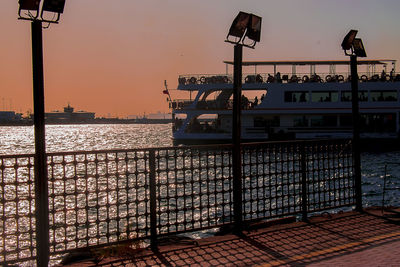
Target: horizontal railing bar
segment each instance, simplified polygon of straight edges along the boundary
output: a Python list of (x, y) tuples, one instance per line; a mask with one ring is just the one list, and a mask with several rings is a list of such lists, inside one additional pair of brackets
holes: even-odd
[[(178, 146), (158, 147), (154, 147), (131, 149), (119, 149), (97, 150), (81, 150), (73, 151), (53, 152), (49, 152), (45, 154), (48, 156), (58, 156), (69, 155), (90, 154), (113, 153), (142, 152), (152, 150), (163, 150), (186, 149), (192, 148), (194, 149), (221, 148), (231, 148), (233, 144), (227, 143), (217, 145), (214, 144), (212, 145), (203, 144), (205, 145)], [(332, 142), (344, 140), (344, 139), (333, 139), (312, 139), (284, 140), (276, 141), (254, 142), (244, 142), (240, 144), (243, 146), (255, 146), (273, 144), (296, 144), (304, 142), (307, 143), (321, 142), (325, 141)], [(26, 154), (18, 154), (0, 155), (0, 159), (15, 158), (34, 157), (35, 154), (31, 153)], [(400, 163), (387, 163), (390, 164), (400, 164)]]
[[(385, 188), (386, 191), (391, 190), (400, 190), (400, 187), (397, 187), (393, 188)], [(379, 194), (381, 194), (380, 192)]]
[[(132, 239), (121, 240), (113, 242), (110, 242), (106, 244), (94, 245), (90, 245), (91, 250), (92, 249), (95, 249), (102, 248), (106, 246), (111, 246), (125, 244), (131, 243), (137, 241), (144, 241), (150, 238), (146, 236), (147, 237), (140, 237)], [(71, 252), (71, 253), (75, 252), (79, 252), (86, 251), (88, 247), (79, 247), (81, 248), (76, 248), (68, 249), (67, 252)], [(50, 250), (49, 255), (60, 255), (60, 251), (51, 251)], [(61, 251), (62, 254), (65, 251)]]
[(400, 163), (398, 162), (387, 162), (384, 164), (389, 165), (400, 165)]
[[(215, 150), (216, 146), (214, 145), (197, 145), (193, 146), (175, 146), (156, 148), (152, 147), (148, 148), (128, 149), (119, 149), (101, 150), (79, 151), (54, 152), (47, 153), (48, 156), (56, 156), (69, 155), (90, 154), (96, 154), (115, 153), (119, 153), (140, 152), (144, 152), (152, 150), (159, 150), (161, 151), (166, 150), (187, 149), (191, 148), (196, 149), (201, 149), (214, 148)], [(222, 145), (218, 145), (218, 148), (222, 147), (224, 148), (228, 148), (232, 146), (232, 144), (220, 144)]]
[[(8, 263), (5, 265), (1, 265), (3, 266), (7, 266), (11, 264), (11, 265), (15, 263), (21, 263), (28, 262), (36, 260), (36, 256), (32, 256), (34, 257), (28, 257), (21, 259), (17, 259), (9, 260), (2, 262), (0, 262), (1, 263)], [(28, 266), (32, 266), (30, 265), (25, 265)]]
[(4, 155), (0, 155), (0, 161), (1, 159), (18, 158), (32, 158), (36, 155), (32, 153), (28, 153), (30, 154), (14, 154)]

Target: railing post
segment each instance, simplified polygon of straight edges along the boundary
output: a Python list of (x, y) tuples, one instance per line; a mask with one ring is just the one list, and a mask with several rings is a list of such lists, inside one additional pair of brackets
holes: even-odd
[(156, 172), (155, 153), (154, 149), (150, 149), (149, 152), (149, 169), (150, 191), (150, 241), (150, 245), (152, 250), (155, 251), (158, 249), (157, 246), (157, 230), (156, 201)]
[(308, 214), (307, 209), (308, 205), (307, 192), (307, 173), (306, 154), (306, 147), (305, 142), (302, 142), (300, 146), (300, 160), (301, 175), (302, 195), (302, 219), (304, 222), (308, 221)]
[(387, 175), (387, 164), (385, 164), (384, 171), (384, 179), (383, 186), (382, 201), (382, 211), (384, 210), (385, 202), (386, 185)]

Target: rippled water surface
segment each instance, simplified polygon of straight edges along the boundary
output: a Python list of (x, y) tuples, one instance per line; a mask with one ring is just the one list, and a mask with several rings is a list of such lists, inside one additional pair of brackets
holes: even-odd
[[(124, 124), (120, 125), (110, 124), (105, 125), (50, 125), (46, 126), (46, 148), (47, 152), (60, 152), (82, 150), (126, 149), (153, 147), (163, 147), (172, 145), (171, 124)], [(34, 153), (34, 127), (21, 126), (19, 127), (0, 127), (0, 144), (1, 150), (0, 154), (4, 155), (30, 153)]]

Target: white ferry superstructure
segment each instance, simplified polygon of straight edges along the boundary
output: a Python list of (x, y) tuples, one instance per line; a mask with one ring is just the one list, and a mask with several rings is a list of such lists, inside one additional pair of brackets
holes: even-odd
[[(255, 141), (326, 138), (351, 138), (352, 131), (351, 79), (349, 61), (328, 60), (324, 61), (265, 61), (243, 62), (243, 66), (254, 66), (254, 73), (243, 74), (241, 124), (241, 136), (243, 141)], [(232, 113), (233, 77), (227, 72), (226, 74), (214, 75), (179, 75), (177, 90), (189, 92), (191, 96), (189, 100), (169, 98), (173, 119), (173, 139), (175, 144), (186, 144), (232, 142)], [(392, 139), (399, 138), (400, 128), (400, 75), (395, 72), (396, 60), (359, 60), (359, 101), (361, 121), (361, 138)], [(271, 73), (257, 73), (257, 67), (266, 66), (272, 69)], [(336, 72), (337, 67), (348, 70), (343, 72)], [(325, 72), (317, 71), (323, 67), (330, 70)], [(360, 72), (360, 66), (365, 66), (366, 72)], [(309, 69), (308, 73), (297, 71), (301, 69)], [(279, 71), (286, 68), (292, 71)], [(227, 66), (232, 62), (224, 61)], [(246, 92), (253, 97), (246, 97)]]

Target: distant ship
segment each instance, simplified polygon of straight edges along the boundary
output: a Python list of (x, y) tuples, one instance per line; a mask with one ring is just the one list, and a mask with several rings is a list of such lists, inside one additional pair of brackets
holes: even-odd
[(143, 116), (143, 118), (130, 119), (110, 118), (95, 118), (95, 112), (79, 111), (75, 112), (73, 107), (68, 104), (68, 106), (64, 108), (64, 112), (57, 111), (45, 113), (46, 124), (155, 124), (172, 123), (172, 118), (166, 119), (167, 118), (161, 119), (163, 118), (154, 119)]
[[(171, 123), (172, 121), (171, 117), (166, 118), (164, 113), (164, 118), (154, 117), (156, 118), (151, 118), (144, 116), (140, 118), (136, 117), (135, 119), (107, 118), (96, 118), (94, 112), (80, 111), (74, 111), (74, 108), (69, 104), (61, 111), (54, 111), (45, 113), (45, 120), (46, 124), (116, 124), (162, 124)], [(27, 118), (23, 118), (22, 114), (11, 111), (0, 111), (0, 126), (18, 126), (33, 125), (33, 120), (34, 114), (30, 114)]]
[(17, 113), (14, 111), (0, 111), (0, 125), (7, 126), (7, 125), (11, 126), (18, 125), (28, 125), (31, 123), (28, 121), (23, 119), (21, 113)]
[(68, 104), (68, 106), (64, 108), (64, 112), (58, 111), (49, 112), (45, 113), (45, 119), (47, 124), (80, 124), (93, 123), (95, 120), (95, 113), (93, 112), (81, 111), (74, 112), (74, 108)]

